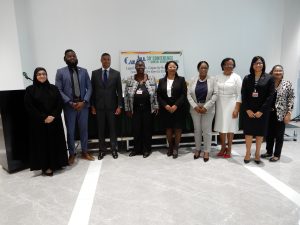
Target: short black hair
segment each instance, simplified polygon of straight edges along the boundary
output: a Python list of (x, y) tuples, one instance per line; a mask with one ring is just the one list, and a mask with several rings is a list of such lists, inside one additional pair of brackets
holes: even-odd
[(65, 57), (66, 55), (66, 54), (70, 52), (74, 52), (76, 54), (74, 50), (70, 49), (66, 49), (68, 50), (65, 50)]
[(101, 56), (102, 59), (104, 56), (108, 56), (111, 57), (109, 53), (103, 53)]
[(262, 73), (263, 75), (265, 72), (266, 67), (264, 58), (260, 56), (254, 56), (251, 62), (250, 71), (251, 74), (255, 74), (253, 67), (254, 64), (259, 60), (261, 60), (263, 64)]
[(228, 58), (225, 58), (222, 60), (221, 65), (222, 71), (224, 71), (224, 67), (225, 63), (231, 60), (232, 60), (234, 65), (233, 66), (234, 69), (236, 67), (236, 63), (234, 59), (230, 57), (226, 57)]
[(197, 66), (197, 68), (198, 72), (200, 67), (201, 65), (201, 64), (205, 63), (209, 69), (209, 65), (208, 62), (204, 61), (200, 61)]
[(145, 66), (145, 62), (141, 59), (138, 59), (135, 64), (135, 66), (140, 62), (142, 62)]

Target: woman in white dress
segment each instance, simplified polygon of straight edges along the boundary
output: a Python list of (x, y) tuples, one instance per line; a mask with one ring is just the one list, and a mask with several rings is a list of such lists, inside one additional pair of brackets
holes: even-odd
[[(231, 158), (231, 150), (234, 133), (238, 131), (239, 127), (239, 121), (238, 117), (240, 109), (241, 101), (241, 88), (242, 82), (241, 77), (237, 74), (232, 71), (235, 67), (235, 60), (232, 58), (225, 58), (221, 63), (223, 74), (217, 76), (216, 79), (218, 90), (218, 98), (216, 102), (216, 110), (214, 130), (220, 133), (221, 151), (216, 155), (225, 158)], [(227, 144), (226, 141), (226, 136), (227, 138)]]

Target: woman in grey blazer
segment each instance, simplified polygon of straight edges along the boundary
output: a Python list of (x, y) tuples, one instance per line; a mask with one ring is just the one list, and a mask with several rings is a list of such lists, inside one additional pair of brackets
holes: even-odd
[(125, 111), (128, 117), (132, 118), (133, 131), (134, 139), (134, 147), (133, 151), (128, 155), (131, 157), (136, 155), (143, 152), (143, 157), (145, 158), (149, 156), (151, 152), (152, 125), (152, 112), (157, 114), (158, 110), (157, 94), (156, 93), (157, 86), (155, 78), (152, 76), (148, 76), (145, 72), (145, 65), (143, 61), (139, 60), (135, 63), (135, 68), (137, 73), (127, 79), (125, 89), (124, 103), (125, 105)]
[(198, 72), (199, 70), (199, 75), (193, 78), (190, 83), (188, 88), (187, 97), (190, 104), (190, 112), (193, 120), (196, 149), (194, 156), (194, 159), (198, 159), (200, 157), (202, 137), (203, 135), (204, 145), (204, 154), (203, 158), (206, 163), (209, 159), (209, 153), (211, 149), (212, 127), (212, 122), (214, 117), (215, 111), (215, 103), (217, 99), (217, 93), (218, 91), (215, 79), (207, 75), (209, 67), (209, 64), (205, 61), (200, 61), (197, 66)]
[[(294, 91), (292, 87), (292, 83), (289, 81), (283, 80), (284, 71), (282, 65), (275, 65), (272, 69), (270, 73), (273, 76), (275, 85), (275, 91), (271, 111), (269, 118), (268, 129), (266, 139), (266, 146), (267, 152), (260, 157), (264, 158), (271, 157), (269, 161), (274, 163), (280, 159), (284, 138), (285, 124), (289, 123), (291, 119), (291, 115), (294, 103)], [(275, 150), (273, 154), (274, 141), (275, 143)]]

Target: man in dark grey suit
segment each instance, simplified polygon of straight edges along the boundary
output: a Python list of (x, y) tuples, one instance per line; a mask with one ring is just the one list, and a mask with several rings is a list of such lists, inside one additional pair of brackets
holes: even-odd
[(116, 116), (120, 115), (122, 106), (122, 88), (120, 72), (110, 68), (111, 62), (111, 56), (107, 53), (103, 53), (101, 57), (102, 68), (99, 69), (92, 72), (92, 76), (91, 81), (93, 90), (91, 100), (92, 108), (91, 106), (92, 113), (97, 116), (98, 127), (99, 147), (99, 154), (98, 159), (101, 160), (105, 155), (105, 129), (107, 124), (109, 129), (112, 154), (113, 158), (118, 158), (118, 149), (116, 129)]

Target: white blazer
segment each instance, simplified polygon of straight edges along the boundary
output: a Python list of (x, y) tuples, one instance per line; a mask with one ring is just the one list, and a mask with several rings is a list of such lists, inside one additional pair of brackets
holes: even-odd
[[(206, 77), (207, 83), (207, 93), (206, 100), (203, 106), (203, 107), (207, 109), (207, 113), (211, 113), (214, 114), (215, 112), (215, 103), (217, 99), (218, 95), (218, 90), (216, 80), (212, 77), (208, 76)], [(198, 75), (194, 77), (193, 77), (190, 82), (188, 87), (187, 98), (189, 102), (191, 107), (190, 110), (194, 110), (195, 107), (198, 106), (195, 90), (197, 83), (198, 79), (199, 81), (199, 77)]]

